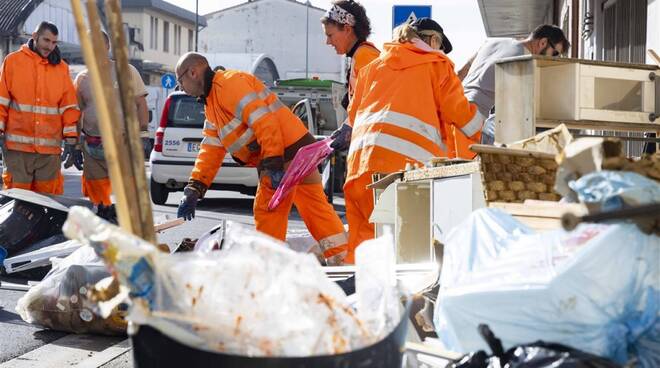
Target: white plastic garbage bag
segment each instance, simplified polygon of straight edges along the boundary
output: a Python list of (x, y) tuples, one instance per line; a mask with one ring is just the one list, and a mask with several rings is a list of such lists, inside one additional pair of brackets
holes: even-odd
[(180, 342), (201, 349), (251, 356), (305, 356), (342, 353), (366, 346), (376, 341), (377, 337), (366, 329), (346, 300), (346, 296), (338, 286), (329, 280), (313, 255), (296, 253), (279, 241), (235, 223), (228, 222), (222, 250), (207, 252), (193, 252), (168, 254), (157, 251), (155, 247), (101, 220), (85, 209), (73, 207), (63, 229), (66, 235), (90, 244), (103, 256), (106, 263), (122, 284), (130, 287), (133, 305), (127, 318), (139, 324), (148, 324)]
[(24, 321), (56, 330), (74, 333), (92, 333), (110, 335), (122, 335), (126, 333), (127, 322), (123, 319), (124, 311), (119, 307), (112, 310), (108, 318), (102, 318), (93, 313), (94, 307), (86, 298), (87, 290), (99, 281), (110, 276), (103, 263), (91, 247), (82, 247), (65, 258), (52, 258), (53, 266), (51, 270), (40, 283), (31, 288), (25, 295), (18, 300), (16, 310)]
[[(660, 367), (660, 237), (642, 234), (633, 224), (583, 225), (571, 232), (558, 231), (523, 235), (507, 240), (493, 242), (493, 232), (481, 222), (489, 218), (494, 228), (511, 221), (507, 214), (494, 212), (491, 208), (476, 212), (450, 235), (446, 244), (440, 290), (434, 318), (438, 335), (447, 348), (461, 353), (487, 348), (477, 331), (479, 323), (486, 323), (502, 341), (505, 348), (538, 340), (560, 343), (623, 363), (627, 361), (630, 353), (636, 356), (645, 368)], [(474, 234), (469, 244), (465, 242), (465, 232)]]

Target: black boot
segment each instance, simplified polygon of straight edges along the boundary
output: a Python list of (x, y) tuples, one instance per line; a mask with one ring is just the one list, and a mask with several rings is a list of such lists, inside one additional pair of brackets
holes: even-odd
[(113, 224), (118, 225), (118, 221), (116, 212), (115, 205), (113, 204), (109, 206), (106, 206), (102, 204), (99, 204), (97, 208), (97, 216), (98, 216)]

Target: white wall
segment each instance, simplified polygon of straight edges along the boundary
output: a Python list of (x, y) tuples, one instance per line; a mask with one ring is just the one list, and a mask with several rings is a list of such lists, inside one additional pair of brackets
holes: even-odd
[[(188, 51), (188, 29), (194, 29), (194, 25), (174, 18), (151, 9), (146, 9), (143, 11), (139, 10), (131, 11), (123, 10), (123, 21), (133, 27), (138, 27), (142, 29), (142, 42), (145, 50), (141, 53), (143, 60), (148, 60), (164, 64), (166, 69), (173, 70), (180, 56)], [(151, 48), (151, 25), (150, 20), (152, 15), (158, 19), (158, 37), (156, 50)], [(181, 25), (181, 53), (175, 53), (174, 46), (174, 28), (175, 24)], [(164, 32), (164, 21), (169, 22), (169, 47), (168, 52), (163, 52)], [(194, 51), (194, 44), (192, 48)]]
[[(660, 55), (660, 0), (648, 0), (647, 21), (647, 37), (646, 48), (655, 50), (656, 53)], [(655, 62), (647, 53), (646, 62), (650, 64), (655, 64)]]
[(77, 30), (72, 13), (70, 0), (45, 0), (29, 15), (24, 24), (22, 31), (26, 34), (31, 34), (42, 21), (47, 21), (51, 22), (57, 26), (59, 32), (57, 41), (75, 44), (79, 44)]
[[(265, 53), (272, 56), (282, 79), (305, 77), (305, 51), (307, 7), (285, 0), (261, 0), (207, 16), (208, 26), (199, 33), (199, 51), (206, 53)], [(341, 57), (336, 54), (333, 48), (325, 44), (325, 37), (319, 20), (325, 12), (309, 7), (309, 32), (309, 76), (341, 80)]]

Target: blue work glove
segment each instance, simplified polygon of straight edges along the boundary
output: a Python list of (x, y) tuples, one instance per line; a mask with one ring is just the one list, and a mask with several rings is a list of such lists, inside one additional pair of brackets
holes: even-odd
[(276, 190), (279, 186), (280, 185), (284, 175), (284, 170), (266, 170), (267, 175), (270, 177), (271, 181), (271, 189)]
[(74, 166), (79, 170), (83, 170), (83, 157), (81, 148), (79, 144), (75, 143), (66, 143), (64, 147), (64, 151), (61, 157), (61, 161), (64, 161), (64, 167), (67, 168)]
[(0, 132), (0, 147), (4, 147), (5, 137), (4, 133)]
[(177, 210), (177, 218), (183, 218), (188, 221), (192, 220), (195, 216), (195, 211), (198, 201), (200, 197), (200, 192), (189, 186), (184, 187), (184, 195), (181, 200)]
[(331, 137), (333, 141), (330, 145), (334, 150), (339, 151), (344, 151), (348, 149), (350, 145), (352, 131), (352, 127), (345, 123), (339, 128), (332, 133)]
[(261, 161), (259, 165), (262, 168), (259, 170), (264, 170), (266, 175), (271, 178), (271, 187), (274, 191), (278, 188), (281, 182), (284, 175), (284, 158), (281, 156), (273, 156), (265, 158)]

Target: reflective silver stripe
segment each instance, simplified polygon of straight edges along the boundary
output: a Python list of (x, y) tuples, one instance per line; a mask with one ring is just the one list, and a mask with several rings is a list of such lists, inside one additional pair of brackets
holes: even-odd
[(249, 143), (252, 138), (254, 135), (253, 130), (248, 128), (232, 145), (228, 147), (229, 152), (233, 153), (238, 150), (240, 149), (248, 143)]
[(238, 127), (241, 125), (241, 120), (237, 118), (234, 118), (228, 123), (220, 130), (220, 136), (223, 140), (224, 139)]
[(249, 115), (247, 123), (250, 127), (258, 120), (271, 111), (269, 107), (270, 106), (263, 106), (257, 109), (256, 109)]
[(392, 111), (384, 110), (371, 113), (363, 113), (357, 116), (353, 128), (355, 129), (363, 125), (367, 125), (377, 123), (381, 123), (388, 124), (409, 130), (415, 133), (425, 137), (441, 147), (444, 145), (440, 132), (434, 127), (421, 120), (409, 115)]
[(204, 130), (208, 130), (217, 131), (217, 127), (214, 124), (207, 120), (205, 120), (204, 123)]
[(464, 126), (460, 128), (464, 135), (470, 137), (478, 133), (482, 128), (485, 118), (481, 113), (477, 110), (474, 117)]
[(325, 251), (337, 247), (344, 245), (348, 243), (348, 238), (346, 232), (341, 232), (343, 233), (334, 234), (319, 240), (319, 244), (322, 250)]
[(77, 133), (77, 128), (74, 124), (73, 126), (67, 126), (63, 128), (63, 132), (64, 134), (71, 133)]
[(9, 106), (10, 102), (10, 100), (8, 98), (0, 97), (0, 104), (5, 106)]
[(200, 144), (205, 145), (217, 146), (222, 147), (222, 144), (219, 138), (215, 137), (205, 136)]
[(422, 147), (406, 140), (388, 134), (375, 132), (377, 133), (367, 133), (352, 141), (349, 150), (349, 155), (350, 155), (359, 150), (371, 146), (377, 146), (397, 153), (413, 159), (421, 163), (425, 163), (430, 159), (436, 155), (432, 152), (428, 151)]
[(38, 138), (19, 135), (13, 134), (6, 134), (5, 137), (7, 142), (13, 142), (27, 144), (34, 144), (42, 146), (47, 146), (60, 147), (61, 140), (59, 140), (44, 138)]
[(271, 104), (267, 106), (271, 112), (274, 112), (283, 107), (285, 107), (285, 105), (278, 99)]
[(257, 99), (258, 97), (257, 93), (253, 92), (252, 92), (243, 97), (239, 102), (236, 108), (235, 114), (235, 118), (242, 119), (242, 117), (243, 109), (250, 103)]
[(0, 130), (4, 131), (5, 129), (5, 123), (4, 121), (0, 121)]
[(59, 113), (61, 114), (65, 112), (66, 110), (71, 109), (75, 110), (79, 110), (79, 108), (77, 104), (71, 104), (73, 105), (69, 105), (62, 107), (59, 108)]
[(59, 109), (55, 107), (36, 106), (32, 105), (24, 104), (19, 104), (12, 100), (9, 105), (9, 107), (15, 110), (22, 112), (27, 112), (43, 114), (56, 115), (60, 115)]

